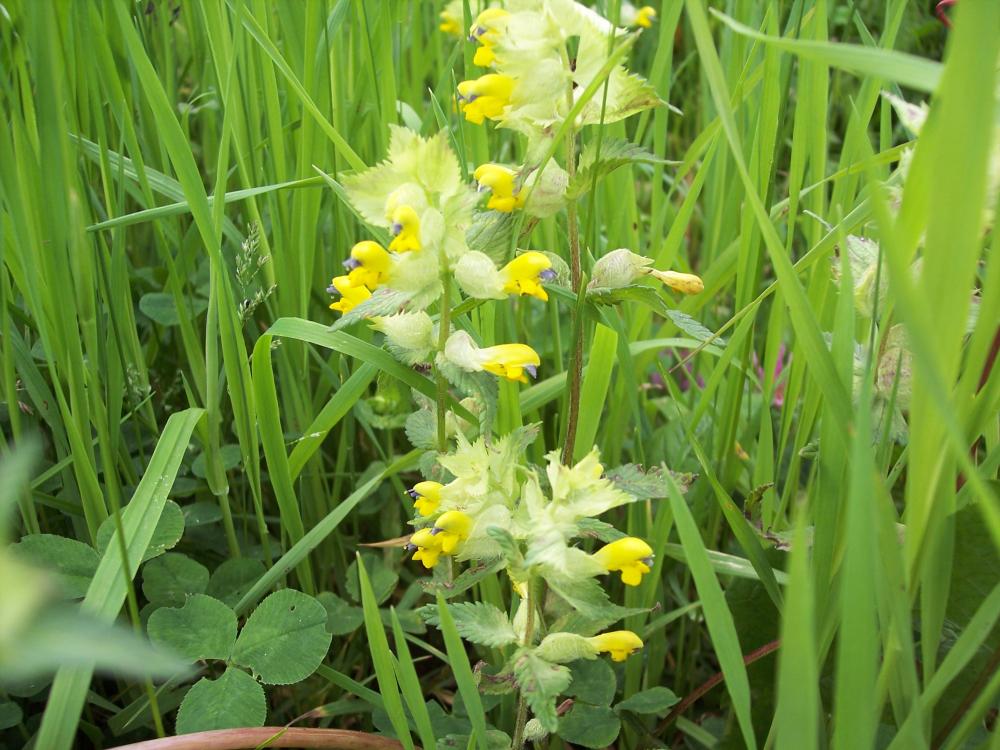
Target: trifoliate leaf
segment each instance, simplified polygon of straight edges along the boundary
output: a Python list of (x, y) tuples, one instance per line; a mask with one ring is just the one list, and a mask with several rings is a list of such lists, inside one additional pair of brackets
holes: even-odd
[[(496, 607), (484, 602), (467, 602), (447, 605), (452, 616), (457, 630), (464, 639), (470, 642), (491, 647), (503, 646), (517, 641), (517, 635), (507, 615)], [(420, 611), (430, 625), (438, 625), (439, 621), (436, 612), (436, 607), (429, 605)]]
[(233, 662), (249, 667), (267, 684), (292, 684), (303, 680), (314, 672), (326, 654), (332, 637), (326, 629), (327, 613), (323, 606), (311, 596), (291, 589), (283, 589), (268, 596), (249, 617), (240, 634), (232, 655)]
[(636, 693), (614, 706), (615, 713), (626, 711), (639, 714), (651, 714), (659, 716), (664, 716), (672, 706), (678, 703), (680, 699), (667, 687), (657, 686)]
[(532, 651), (521, 651), (513, 658), (513, 673), (523, 696), (526, 700), (534, 715), (544, 729), (551, 733), (556, 731), (559, 723), (555, 707), (555, 699), (569, 686), (571, 679), (570, 672), (567, 667), (547, 662)]
[(264, 564), (259, 560), (244, 557), (230, 559), (221, 563), (212, 573), (207, 586), (206, 593), (234, 607), (265, 572)]
[(596, 706), (578, 701), (558, 722), (557, 735), (568, 743), (588, 748), (600, 749), (613, 745), (621, 730), (621, 721), (612, 709), (605, 706)]
[(176, 734), (184, 734), (221, 729), (263, 726), (266, 716), (266, 699), (261, 685), (244, 671), (232, 666), (217, 680), (202, 678), (186, 694), (177, 715)]
[(228, 660), (236, 641), (237, 625), (236, 616), (232, 609), (217, 599), (201, 594), (195, 594), (180, 608), (162, 607), (151, 613), (148, 624), (148, 635), (153, 642), (192, 661), (207, 659)]
[(327, 630), (333, 635), (345, 635), (353, 632), (359, 628), (364, 620), (363, 608), (353, 605), (331, 592), (321, 592), (316, 597), (326, 610), (327, 614)]
[(181, 553), (167, 553), (148, 562), (143, 568), (142, 574), (143, 578), (142, 587), (143, 593), (150, 602), (160, 606), (182, 606), (189, 596), (205, 592), (209, 582), (209, 572), (203, 565)]
[(78, 599), (84, 596), (97, 569), (100, 559), (98, 553), (86, 543), (53, 534), (33, 534), (22, 537), (20, 542), (11, 546), (11, 551), (21, 562), (56, 573), (64, 597), (68, 599)]
[(594, 659), (577, 660), (568, 665), (571, 671), (572, 683), (566, 691), (566, 696), (573, 697), (576, 701), (598, 706), (609, 706), (613, 700), (618, 688), (615, 673), (607, 659)]

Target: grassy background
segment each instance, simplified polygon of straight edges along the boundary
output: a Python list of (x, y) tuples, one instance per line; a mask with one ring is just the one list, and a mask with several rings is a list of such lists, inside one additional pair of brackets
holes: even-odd
[[(1000, 264), (982, 224), (987, 156), (994, 129), (998, 18), (992, 3), (963, 0), (954, 31), (948, 32), (921, 2), (710, 2), (739, 23), (786, 42), (760, 41), (708, 12), (701, 0), (668, 1), (630, 60), (683, 115), (665, 108), (585, 133), (584, 140), (625, 136), (678, 165), (624, 167), (580, 202), (582, 236), (591, 259), (620, 246), (705, 277), (706, 293), (679, 301), (678, 308), (724, 338), (710, 348), (641, 306), (617, 309), (586, 338), (594, 357), (585, 381), (581, 445), (594, 439), (609, 466), (632, 461), (700, 474), (686, 498), (632, 506), (619, 526), (654, 542), (657, 574), (615, 599), (657, 609), (628, 623), (648, 645), (619, 675), (623, 696), (657, 684), (686, 696), (721, 669), (727, 679), (678, 718), (628, 726), (621, 742), (638, 747), (655, 735), (674, 746), (872, 747), (986, 746), (982, 718), (996, 701), (998, 489), (1000, 376), (980, 383), (1000, 318)], [(0, 100), (7, 125), (0, 136), (0, 434), (7, 447), (41, 433), (45, 459), (19, 503), (19, 533), (54, 532), (93, 544), (100, 522), (128, 504), (172, 413), (204, 408), (170, 494), (189, 514), (181, 551), (211, 568), (235, 556), (261, 559), (268, 572), (236, 607), (244, 612), (277, 584), (352, 598), (345, 575), (359, 543), (398, 537), (409, 514), (403, 489), (417, 479), (416, 458), (401, 428), (419, 378), (378, 351), (368, 330), (330, 334), (325, 286), (363, 230), (328, 180), (382, 158), (390, 122), (431, 133), (447, 127), (466, 170), (487, 160), (518, 162), (518, 143), (509, 133), (465, 124), (451, 111), (451, 91), (470, 64), (471, 47), (437, 31), (437, 3), (329, 0), (162, 2), (0, 2)], [(526, 341), (544, 357), (538, 383), (501, 387), (502, 429), (542, 421), (535, 457), (557, 446), (570, 334), (564, 302), (479, 309), (462, 320), (486, 341)], [(325, 666), (307, 682), (271, 694), (270, 723), (278, 725), (320, 705), (329, 725), (371, 729), (396, 687), (386, 642), (369, 629), (336, 636)], [(45, 716), (46, 685), (16, 693), (27, 718), (4, 736), (13, 747), (43, 726), (38, 747), (67, 747), (77, 730), (97, 745), (153, 734), (151, 713), (120, 729), (148, 701), (142, 684), (59, 675)], [(417, 569), (395, 548), (369, 558), (395, 586), (394, 651), (408, 648), (417, 672), (398, 683), (448, 705), (456, 689), (440, 635), (414, 624), (412, 610), (424, 602)], [(891, 323), (905, 323), (913, 356), (913, 396), (903, 443), (890, 439), (872, 393), (874, 361), (856, 347), (882, 347)], [(889, 291), (870, 321), (856, 313), (848, 284), (831, 279), (848, 234), (878, 237)], [(907, 140), (880, 91), (922, 99), (937, 91), (934, 113), (916, 151), (898, 219), (880, 188)], [(565, 218), (541, 221), (529, 245), (566, 253)], [(480, 598), (507, 606), (510, 584), (498, 576), (480, 585)], [(797, 539), (790, 555), (756, 532), (754, 524)], [(782, 648), (745, 667), (740, 657), (781, 638)], [(972, 289), (981, 289), (978, 324), (965, 336)], [(506, 701), (489, 712), (492, 724), (508, 726), (512, 707)], [(159, 708), (168, 713), (176, 687), (161, 689)], [(133, 589), (136, 622), (148, 616)], [(922, 273), (906, 271), (919, 251)]]

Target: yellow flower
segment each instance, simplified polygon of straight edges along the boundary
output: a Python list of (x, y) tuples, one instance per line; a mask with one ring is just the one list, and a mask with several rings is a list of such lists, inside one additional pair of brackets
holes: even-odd
[(401, 205), (394, 210), (391, 218), (392, 222), (391, 231), (394, 237), (389, 246), (389, 250), (400, 253), (421, 249), (419, 236), (420, 220), (416, 211), (410, 205)]
[(453, 510), (443, 513), (437, 520), (431, 533), (435, 535), (442, 553), (448, 555), (453, 554), (461, 543), (468, 538), (472, 523), (472, 519), (465, 513)]
[(406, 491), (414, 501), (414, 508), (423, 516), (428, 516), (434, 513), (437, 509), (440, 503), (440, 492), (443, 486), (442, 484), (431, 481), (423, 481), (418, 483), (411, 489)]
[(350, 256), (343, 264), (346, 270), (353, 286), (364, 286), (371, 290), (375, 289), (378, 285), (386, 281), (391, 265), (391, 257), (385, 249), (377, 243), (372, 241), (363, 241), (355, 244), (351, 249)]
[(478, 41), (481, 45), (477, 50), (473, 59), (474, 64), (481, 67), (488, 67), (493, 63), (496, 57), (494, 49), (494, 45), (500, 24), (505, 17), (509, 16), (508, 12), (499, 8), (489, 8), (479, 15), (470, 30), (470, 40)]
[(530, 295), (546, 302), (548, 298), (546, 291), (541, 284), (545, 281), (550, 281), (557, 275), (551, 269), (552, 263), (545, 254), (535, 251), (528, 251), (516, 257), (500, 270), (500, 276), (503, 283), (503, 291), (508, 294)]
[(527, 345), (515, 343), (492, 346), (480, 350), (481, 364), (482, 369), (503, 378), (524, 383), (528, 382), (525, 371), (534, 377), (540, 364), (540, 358), (536, 351)]
[(516, 81), (511, 76), (499, 74), (488, 74), (476, 79), (463, 81), (458, 84), (458, 96), (460, 104), (460, 108), (468, 121), (477, 124), (482, 124), (485, 118), (498, 119), (509, 102)]
[(462, 29), (460, 20), (451, 13), (446, 10), (441, 12), (439, 16), (442, 20), (439, 26), (439, 31), (456, 36), (462, 36)]
[(648, 269), (647, 273), (660, 281), (665, 285), (677, 291), (687, 294), (696, 294), (704, 291), (704, 284), (701, 278), (696, 275), (671, 271), (661, 271), (654, 269)]
[(491, 192), (491, 196), (486, 207), (502, 212), (510, 212), (524, 205), (524, 196), (515, 184), (515, 178), (517, 174), (514, 170), (495, 164), (482, 164), (474, 171), (474, 178), (479, 184), (481, 188), (488, 188)]
[(410, 538), (408, 549), (415, 549), (413, 559), (421, 562), (426, 569), (432, 569), (437, 563), (441, 554), (441, 546), (440, 541), (434, 534), (433, 530), (429, 528), (424, 528), (416, 531)]
[(346, 314), (357, 305), (370, 297), (372, 293), (363, 285), (354, 285), (348, 275), (332, 278), (331, 286), (326, 289), (329, 294), (341, 296), (339, 300), (330, 304), (329, 308)]
[(591, 556), (608, 571), (620, 571), (623, 583), (630, 586), (639, 586), (643, 575), (650, 572), (653, 561), (653, 551), (649, 545), (641, 539), (633, 537), (624, 537), (606, 545)]
[(637, 10), (633, 25), (644, 28), (650, 28), (657, 15), (656, 10), (649, 6), (643, 6)]
[(630, 655), (643, 647), (643, 640), (632, 631), (622, 630), (604, 633), (587, 639), (592, 646), (600, 653), (607, 652), (614, 661), (623, 661)]

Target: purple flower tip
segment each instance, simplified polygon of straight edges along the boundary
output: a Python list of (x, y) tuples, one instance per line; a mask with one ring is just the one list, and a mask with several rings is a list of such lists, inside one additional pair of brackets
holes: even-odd
[(392, 224), (390, 231), (393, 236), (397, 236), (402, 230), (402, 225), (398, 222)]
[(524, 370), (533, 378), (537, 378), (537, 369), (535, 365), (528, 364), (524, 366)]
[(539, 273), (539, 279), (544, 282), (548, 282), (554, 280), (557, 276), (556, 272), (553, 269), (549, 268), (545, 269)]
[(342, 265), (347, 271), (351, 271), (361, 266), (361, 262), (352, 257), (350, 257), (344, 261)]

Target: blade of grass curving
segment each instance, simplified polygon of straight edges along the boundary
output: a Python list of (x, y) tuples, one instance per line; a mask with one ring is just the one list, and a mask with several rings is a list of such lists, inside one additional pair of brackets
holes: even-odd
[[(202, 409), (188, 409), (171, 416), (165, 425), (146, 470), (131, 500), (122, 513), (122, 526), (125, 530), (130, 568), (135, 572), (149, 544), (196, 425), (204, 413)], [(55, 676), (36, 740), (36, 746), (57, 750), (67, 750), (73, 746), (76, 730), (93, 673), (92, 667), (63, 667)], [(82, 604), (82, 610), (108, 622), (113, 621), (125, 601), (126, 587), (118, 546), (113, 538), (107, 547)]]
[(414, 747), (400, 693), (393, 661), (393, 655), (390, 650), (375, 595), (372, 589), (366, 567), (359, 553), (355, 553), (363, 608), (365, 630), (368, 637), (368, 648), (376, 675), (385, 711), (400, 741), (407, 750), (413, 750)]
[[(488, 750), (487, 734), (485, 713), (477, 686), (471, 669), (466, 651), (444, 598), (438, 592), (437, 597), (439, 624), (444, 640), (453, 675), (465, 706), (475, 735), (475, 742), (481, 750)], [(470, 737), (470, 747), (473, 741)]]
[(694, 518), (672, 476), (667, 475), (670, 502), (674, 517), (674, 522), (687, 558), (689, 568), (701, 601), (706, 623), (718, 661), (725, 678), (726, 688), (731, 698), (735, 715), (746, 746), (752, 750), (756, 750), (757, 745), (751, 718), (750, 689), (743, 655), (732, 614), (727, 604), (722, 590), (713, 570), (709, 556)]

